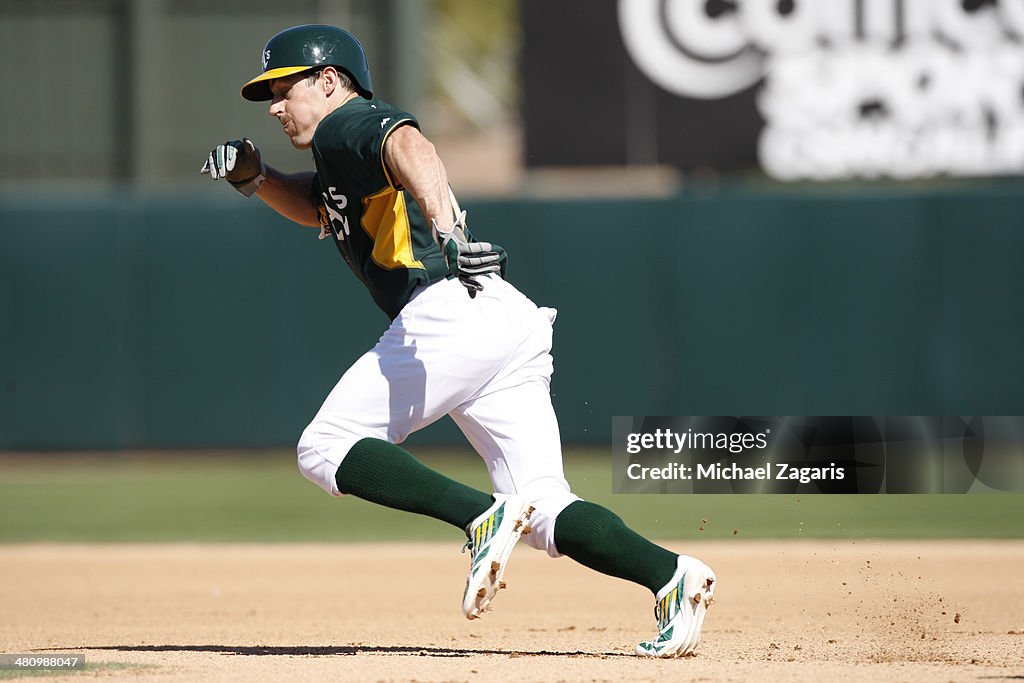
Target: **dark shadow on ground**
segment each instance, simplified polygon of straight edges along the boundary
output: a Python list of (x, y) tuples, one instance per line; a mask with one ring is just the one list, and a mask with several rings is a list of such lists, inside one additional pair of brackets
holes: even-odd
[(47, 648), (48, 651), (106, 651), (129, 652), (204, 652), (222, 654), (254, 656), (336, 656), (365, 654), (437, 657), (467, 657), (483, 655), (494, 655), (512, 657), (580, 657), (601, 658), (633, 656), (628, 654), (611, 652), (601, 653), (578, 651), (520, 650), (481, 649), (426, 646), (385, 646), (363, 645), (313, 646), (254, 646), (169, 644), (165, 645), (129, 645), (83, 646), (59, 648)]

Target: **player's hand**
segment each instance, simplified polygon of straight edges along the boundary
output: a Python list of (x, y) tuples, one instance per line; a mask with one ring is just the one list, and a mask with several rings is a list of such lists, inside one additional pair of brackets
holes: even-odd
[(450, 273), (456, 276), (467, 290), (471, 298), (479, 291), (483, 291), (483, 284), (479, 281), (480, 276), (492, 273), (503, 275), (508, 260), (504, 250), (499, 246), (484, 242), (470, 242), (467, 235), (466, 222), (466, 212), (462, 211), (457, 218), (451, 231), (446, 233), (438, 230), (434, 220), (434, 230)]
[(247, 138), (221, 143), (211, 151), (201, 170), (202, 174), (207, 174), (214, 180), (225, 179), (244, 195), (248, 197), (255, 193), (265, 178), (266, 168), (261, 158), (259, 150), (252, 141)]
[(457, 259), (459, 272), (473, 276), (493, 273), (503, 276), (507, 262), (507, 254), (501, 246), (486, 242), (471, 242), (464, 244), (459, 244)]

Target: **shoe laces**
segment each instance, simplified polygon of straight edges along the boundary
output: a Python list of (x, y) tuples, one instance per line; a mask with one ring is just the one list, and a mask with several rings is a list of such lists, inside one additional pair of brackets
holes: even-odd
[(464, 555), (468, 548), (472, 554), (473, 548), (472, 539), (468, 539), (462, 547), (461, 552)]

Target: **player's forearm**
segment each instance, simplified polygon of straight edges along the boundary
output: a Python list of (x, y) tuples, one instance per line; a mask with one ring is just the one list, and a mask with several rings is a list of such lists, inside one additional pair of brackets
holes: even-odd
[(416, 200), (424, 216), (429, 220), (434, 219), (442, 232), (451, 231), (453, 224), (453, 211), (451, 205), (447, 172), (434, 147), (417, 129), (411, 126), (404, 126), (392, 133), (385, 145), (385, 160), (397, 184), (411, 194)]
[(259, 198), (280, 214), (293, 221), (307, 226), (320, 227), (318, 207), (313, 202), (312, 185), (315, 173), (303, 172), (292, 174), (285, 174), (267, 165), (265, 180), (256, 194)]

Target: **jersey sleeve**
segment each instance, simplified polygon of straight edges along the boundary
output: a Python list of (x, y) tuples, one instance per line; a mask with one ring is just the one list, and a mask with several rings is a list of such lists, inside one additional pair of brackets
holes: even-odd
[(309, 197), (312, 204), (317, 210), (317, 215), (320, 227), (320, 240), (324, 239), (329, 235), (330, 225), (319, 181), (319, 173), (315, 173), (312, 180)]
[(370, 192), (388, 187), (396, 189), (396, 181), (392, 178), (384, 160), (384, 145), (389, 135), (402, 125), (420, 126), (411, 114), (389, 107), (365, 106), (362, 110), (345, 117), (328, 117), (323, 123), (329, 124), (324, 135), (317, 135), (317, 145), (325, 156), (339, 155), (347, 158), (351, 163), (345, 164), (349, 172), (359, 177), (360, 185)]
[(314, 173), (310, 187), (310, 192), (309, 199), (314, 206), (319, 206), (322, 204), (321, 191), (319, 180), (319, 172)]
[(390, 125), (386, 126), (384, 133), (380, 140), (378, 156), (381, 168), (390, 187), (397, 190), (398, 184), (386, 162), (384, 156), (384, 146), (389, 135), (395, 130), (403, 125), (412, 125), (418, 128), (418, 124), (412, 117), (407, 118), (402, 118)]

